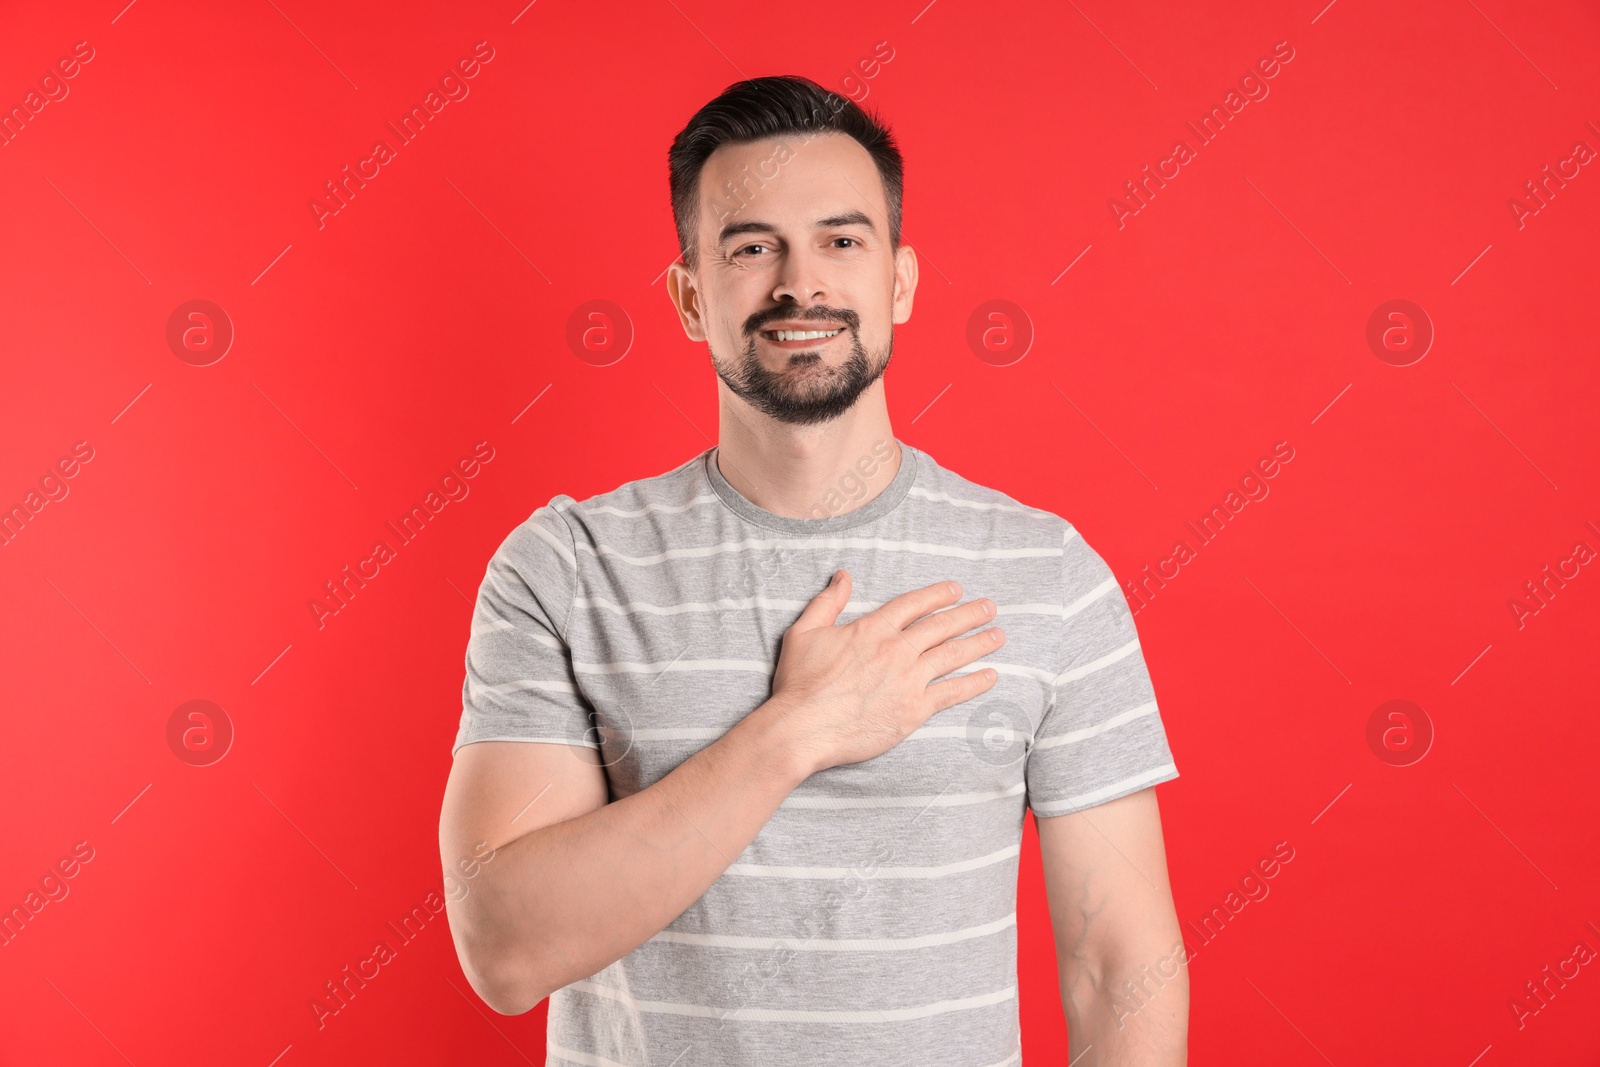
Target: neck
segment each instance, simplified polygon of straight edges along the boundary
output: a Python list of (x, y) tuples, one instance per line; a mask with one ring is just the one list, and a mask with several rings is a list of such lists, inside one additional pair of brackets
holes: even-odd
[(760, 508), (782, 517), (825, 518), (855, 510), (877, 497), (893, 480), (903, 459), (888, 416), (881, 379), (863, 392), (855, 406), (837, 419), (823, 425), (799, 426), (782, 423), (757, 413), (719, 382), (720, 404), (717, 461), (721, 474), (740, 494)]

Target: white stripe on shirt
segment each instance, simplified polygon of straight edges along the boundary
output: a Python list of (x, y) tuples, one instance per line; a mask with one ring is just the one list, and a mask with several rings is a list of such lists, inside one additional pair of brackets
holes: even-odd
[(744, 1021), (795, 1022), (807, 1021), (875, 1024), (927, 1018), (942, 1014), (1004, 1003), (1015, 999), (1016, 987), (1010, 986), (994, 992), (971, 997), (945, 1000), (906, 1008), (870, 1010), (810, 1010), (741, 1008), (730, 1010), (699, 1004), (637, 1000), (625, 991), (601, 985), (588, 979), (568, 984), (563, 990), (588, 993), (621, 1002), (632, 1011), (704, 1017), (720, 1017)]
[(1054, 801), (1030, 802), (1030, 808), (1038, 815), (1066, 814), (1073, 808), (1092, 805), (1124, 791), (1131, 791), (1133, 787), (1144, 785), (1176, 772), (1175, 763), (1169, 762), (1145, 772), (1087, 793)]
[(1154, 700), (1115, 715), (1098, 724), (1082, 728), (1060, 735), (1036, 741), (1032, 750), (1046, 749), (1060, 745), (1078, 742), (1098, 735), (1134, 720), (1157, 712), (1157, 706)]
[(664, 930), (648, 940), (712, 947), (763, 950), (788, 948), (798, 951), (902, 951), (950, 944), (992, 934), (1016, 926), (1016, 916), (1014, 911), (1001, 919), (961, 930), (902, 938), (840, 939), (833, 940), (689, 933)]
[(921, 542), (877, 538), (813, 537), (794, 538), (747, 539), (679, 549), (672, 549), (646, 556), (630, 556), (601, 543), (593, 545), (579, 543), (578, 548), (597, 557), (604, 557), (639, 566), (653, 565), (674, 559), (702, 558), (729, 553), (776, 548), (813, 551), (828, 549), (854, 548), (882, 552), (899, 552), (950, 557), (969, 560), (998, 560), (1062, 556), (1063, 548), (972, 549)]
[(982, 856), (935, 866), (877, 866), (871, 876), (860, 873), (866, 868), (856, 867), (809, 866), (783, 866), (734, 863), (725, 872), (736, 876), (836, 880), (852, 877), (879, 879), (932, 879), (979, 869), (1020, 855), (1020, 846), (1012, 845)]
[(1002, 790), (962, 794), (906, 795), (869, 795), (846, 797), (822, 796), (808, 796), (792, 793), (781, 803), (780, 807), (814, 810), (833, 810), (867, 808), (934, 807), (956, 807), (989, 802), (1025, 793), (1026, 781), (1020, 781), (1013, 786)]
[[(567, 562), (570, 567), (576, 568), (576, 559), (574, 553), (561, 538), (551, 532), (541, 523), (530, 518), (524, 525), (530, 528), (538, 537), (551, 545), (562, 559)], [(547, 508), (536, 509), (535, 516), (539, 512)]]
[(1135, 638), (1124, 645), (1090, 662), (1057, 675), (1054, 680), (1054, 684), (1059, 685), (1065, 682), (1075, 681), (1116, 662), (1124, 658), (1140, 648), (1139, 640)]

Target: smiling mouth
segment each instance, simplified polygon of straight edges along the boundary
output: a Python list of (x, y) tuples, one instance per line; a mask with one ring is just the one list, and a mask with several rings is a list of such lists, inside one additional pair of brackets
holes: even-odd
[(801, 341), (825, 340), (843, 332), (842, 327), (828, 330), (766, 330), (760, 331), (760, 336), (769, 341), (790, 342)]

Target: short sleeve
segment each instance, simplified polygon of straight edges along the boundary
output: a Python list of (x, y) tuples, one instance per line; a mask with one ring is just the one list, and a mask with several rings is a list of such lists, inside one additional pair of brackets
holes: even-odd
[(1063, 618), (1061, 659), (1048, 706), (1025, 759), (1027, 800), (1036, 817), (1051, 817), (1076, 812), (1178, 777), (1131, 611), (1115, 577), (1100, 555), (1069, 524), (1064, 532), (1062, 571)]
[(451, 755), (469, 743), (489, 740), (556, 743), (598, 748), (598, 734), (592, 730), (591, 710), (577, 687), (565, 631), (576, 593), (576, 557), (572, 531), (556, 505), (572, 499), (559, 495), (507, 535), (490, 560), (478, 592), (466, 651), (462, 715)]

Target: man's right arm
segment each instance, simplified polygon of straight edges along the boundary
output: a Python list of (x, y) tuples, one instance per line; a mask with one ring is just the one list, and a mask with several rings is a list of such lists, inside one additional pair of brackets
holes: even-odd
[(441, 818), (441, 853), (448, 871), (484, 840), (494, 852), (463, 885), (466, 895), (447, 902), (450, 927), (466, 976), (484, 1001), (503, 1015), (526, 1013), (557, 988), (594, 974), (661, 931), (706, 891), (755, 837), (789, 793), (809, 775), (788, 732), (793, 726), (768, 702), (647, 789), (609, 804), (605, 775), (595, 750), (556, 744), (486, 741), (463, 746), (452, 767)]
[(597, 973), (655, 935), (703, 895), (754, 839), (791, 791), (817, 770), (872, 758), (899, 743), (934, 713), (987, 692), (998, 675), (982, 669), (933, 682), (1001, 647), (1005, 636), (995, 626), (967, 638), (957, 636), (993, 618), (993, 604), (985, 599), (950, 608), (961, 592), (953, 582), (906, 593), (846, 625), (835, 625), (853, 586), (846, 571), (838, 581), (817, 595), (784, 636), (771, 697), (718, 739), (650, 786), (612, 803), (596, 750), (567, 744), (489, 740), (467, 744), (456, 755), (445, 793), (440, 825), (441, 858), (448, 873), (468, 859), (464, 895), (446, 897), (449, 925), (464, 972), (483, 1000), (503, 1015), (527, 1012), (556, 989)]

